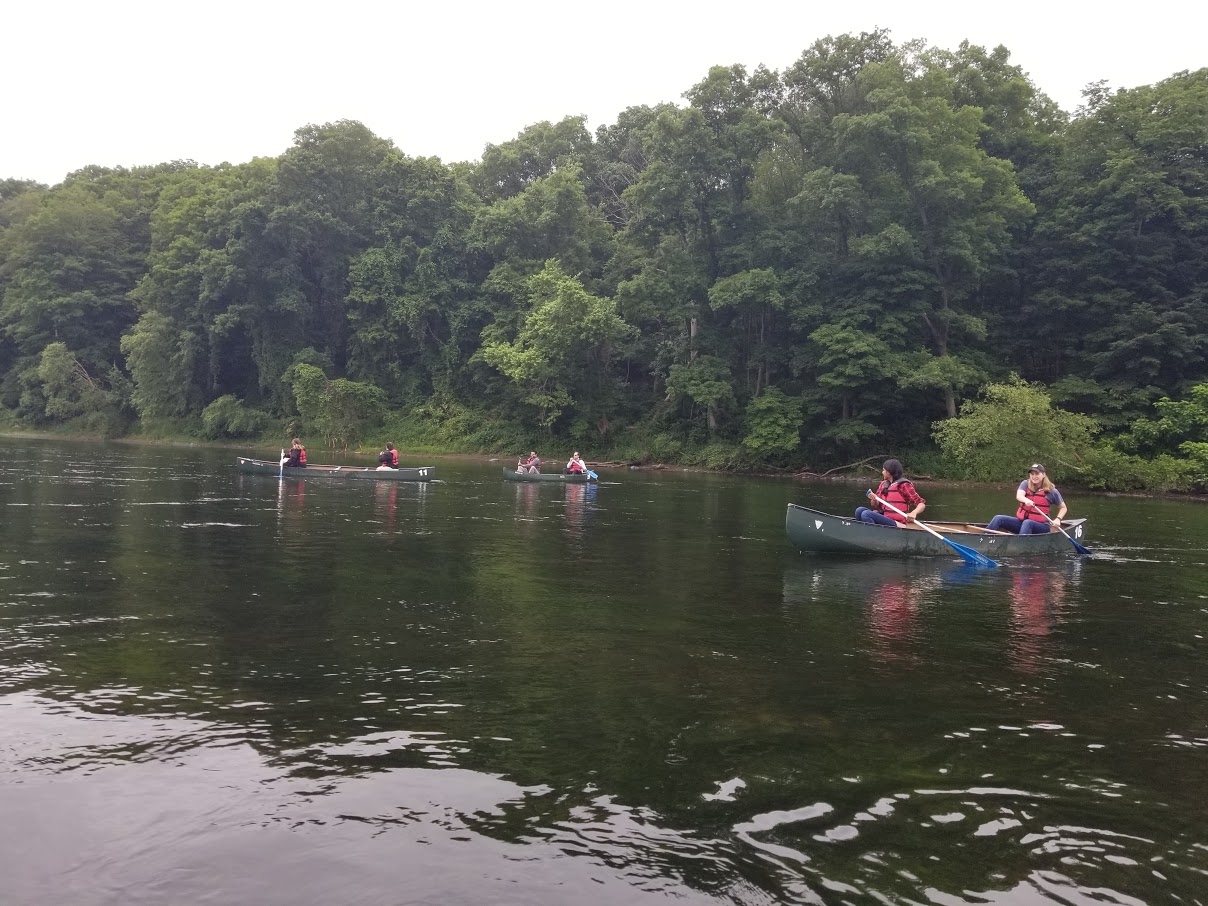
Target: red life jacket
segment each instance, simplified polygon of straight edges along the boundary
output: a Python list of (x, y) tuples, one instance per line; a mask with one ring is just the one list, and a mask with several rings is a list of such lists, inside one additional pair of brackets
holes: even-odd
[(1016, 518), (1023, 520), (1028, 519), (1046, 524), (1046, 526), (1049, 522), (1050, 502), (1046, 492), (1042, 490), (1035, 493), (1028, 493), (1025, 489), (1025, 497), (1035, 504), (1045, 514), (1042, 516), (1034, 510), (1021, 504), (1017, 509)]
[(393, 468), (398, 468), (399, 464), (399, 457), (397, 449), (389, 451), (391, 452), (391, 463), (390, 463)]
[(306, 451), (304, 447), (299, 447), (299, 463), (303, 465), (307, 463)]
[(572, 460), (568, 465), (568, 472), (574, 474), (579, 474), (585, 472), (585, 467), (583, 463), (579, 461)]
[[(911, 483), (909, 479), (904, 478), (891, 482), (881, 481), (877, 491), (877, 496), (896, 507), (904, 513), (909, 512), (913, 505), (901, 491), (901, 486)], [(884, 515), (898, 522), (905, 522), (905, 517), (887, 507), (880, 507)]]

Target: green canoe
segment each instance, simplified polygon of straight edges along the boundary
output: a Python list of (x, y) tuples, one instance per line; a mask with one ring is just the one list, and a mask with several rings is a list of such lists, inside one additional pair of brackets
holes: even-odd
[(435, 467), (412, 467), (393, 469), (383, 469), (354, 466), (311, 464), (301, 468), (291, 468), (287, 467), (282, 470), (277, 462), (238, 457), (238, 466), (241, 472), (256, 474), (277, 476), (281, 474), (287, 478), (335, 478), (366, 479), (382, 481), (432, 481), (435, 477)]
[[(952, 548), (921, 528), (898, 528), (860, 522), (853, 517), (840, 517), (789, 503), (786, 516), (786, 532), (794, 547), (803, 552), (871, 554), (898, 556), (955, 556)], [(991, 558), (1072, 553), (1074, 549), (1069, 540), (1058, 531), (1032, 535), (1019, 535), (986, 531), (984, 524), (936, 522), (928, 521), (928, 525), (954, 542)], [(1074, 519), (1062, 523), (1072, 538), (1080, 541), (1085, 535), (1085, 519)]]
[(591, 479), (585, 474), (541, 473), (523, 473), (507, 469), (502, 469), (503, 480), (519, 482), (540, 482), (570, 484), (588, 483)]

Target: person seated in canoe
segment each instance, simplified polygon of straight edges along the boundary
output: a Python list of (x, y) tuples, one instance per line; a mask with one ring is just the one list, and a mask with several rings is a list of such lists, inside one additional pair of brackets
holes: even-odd
[(291, 447), (287, 453), (284, 463), (284, 467), (305, 467), (307, 464), (306, 451), (299, 438), (294, 437), (292, 441)]
[(578, 451), (575, 451), (572, 457), (566, 465), (565, 470), (566, 474), (576, 475), (577, 474), (586, 474), (587, 470), (586, 464), (582, 460)]
[(1060, 492), (1052, 483), (1043, 464), (1034, 462), (1028, 472), (1028, 476), (1018, 487), (1015, 499), (1020, 503), (1014, 516), (1002, 514), (994, 516), (987, 526), (989, 530), (1004, 531), (1022, 535), (1042, 533), (1047, 533), (1059, 526), (1067, 511), (1067, 507)]
[(399, 466), (398, 452), (392, 442), (387, 442), (384, 449), (379, 455), (379, 469), (397, 469)]
[(517, 472), (524, 473), (539, 474), (541, 461), (537, 456), (536, 452), (531, 450), (527, 459), (519, 460), (517, 466)]
[(925, 510), (925, 501), (918, 493), (911, 480), (905, 477), (901, 463), (896, 459), (887, 459), (883, 465), (882, 474), (883, 478), (874, 495), (891, 504), (903, 513), (901, 514), (875, 500), (873, 492), (868, 492), (870, 503), (869, 507), (859, 506), (855, 512), (855, 519), (863, 522), (887, 526), (899, 526), (904, 523), (912, 522)]

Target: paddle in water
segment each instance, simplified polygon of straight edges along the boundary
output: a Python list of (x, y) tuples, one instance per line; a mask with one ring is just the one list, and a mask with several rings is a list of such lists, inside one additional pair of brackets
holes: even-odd
[(1093, 556), (1092, 552), (1075, 540), (1067, 533), (1063, 527), (1050, 517), (1034, 503), (1028, 501), (1029, 507), (1044, 516), (1052, 527), (1056, 527), (1070, 542), (1079, 554), (1083, 556), (1089, 557)]
[[(998, 563), (977, 551), (952, 541), (945, 537), (928, 525), (916, 519), (912, 520), (919, 526), (952, 548), (967, 562), (981, 566), (990, 567), (998, 567)], [(892, 504), (882, 499), (869, 489), (868, 494), (872, 498), (905, 518), (905, 513)]]

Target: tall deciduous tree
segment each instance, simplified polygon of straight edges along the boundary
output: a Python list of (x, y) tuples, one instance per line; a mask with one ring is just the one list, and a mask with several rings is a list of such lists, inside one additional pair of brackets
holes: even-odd
[(1208, 374), (1208, 154), (1208, 68), (1177, 75), (1156, 85), (1112, 93), (1097, 88), (1087, 95), (1088, 103), (1072, 125), (1055, 189), (1038, 227), (1032, 254), (1037, 262), (1033, 291), (1023, 311), (1025, 322), (1042, 319), (1050, 327), (1032, 340), (1051, 365), (1044, 377), (1058, 382), (1057, 392), (1070, 403), (1104, 413), (1110, 426), (1119, 427), (1138, 416), (1160, 395), (1178, 395)]
[(601, 428), (607, 427), (614, 388), (610, 368), (614, 348), (633, 331), (617, 314), (615, 301), (590, 295), (576, 278), (568, 275), (553, 260), (528, 281), (530, 307), (514, 339), (488, 335), (480, 353), (484, 361), (504, 374), (516, 389), (519, 399), (536, 411), (537, 423), (548, 430), (572, 405), (577, 408), (582, 419)]
[(953, 107), (942, 94), (929, 90), (930, 83), (946, 75), (932, 68), (916, 75), (893, 63), (868, 66), (870, 112), (836, 117), (835, 126), (841, 160), (877, 195), (883, 219), (879, 229), (905, 229), (913, 245), (919, 268), (928, 274), (931, 283), (915, 302), (921, 328), (927, 332), (936, 361), (918, 373), (943, 394), (947, 415), (956, 416), (956, 393), (977, 383), (976, 363), (961, 354), (961, 346), (984, 339), (986, 326), (976, 307), (976, 292), (990, 265), (1003, 256), (1010, 240), (1010, 228), (1034, 214), (1034, 207), (1018, 188), (1010, 162), (990, 157), (979, 145), (982, 112), (978, 107)]

